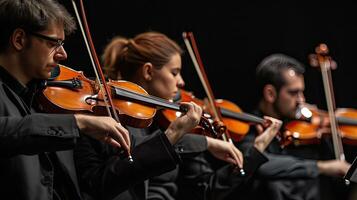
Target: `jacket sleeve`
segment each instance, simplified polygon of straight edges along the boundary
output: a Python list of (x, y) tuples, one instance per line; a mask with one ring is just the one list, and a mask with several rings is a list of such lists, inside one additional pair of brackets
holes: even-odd
[(79, 135), (79, 131), (74, 119), (73, 115), (67, 114), (30, 114), (23, 117), (21, 116), (4, 116), (4, 113), (0, 111), (0, 156), (12, 156), (22, 154), (30, 155), (44, 152), (64, 150), (72, 149)]
[(253, 148), (244, 154), (244, 169), (247, 175), (243, 176), (240, 175), (234, 166), (226, 164), (221, 165), (220, 167), (216, 169), (206, 156), (206, 154), (201, 154), (194, 157), (183, 158), (183, 163), (178, 182), (180, 190), (180, 198), (187, 199), (225, 199), (230, 193), (234, 191), (247, 181), (262, 163), (266, 162), (268, 158), (255, 149)]
[(180, 155), (185, 156), (193, 156), (201, 153), (207, 150), (207, 142), (206, 137), (202, 135), (192, 134), (186, 134), (174, 145), (175, 149)]
[[(270, 160), (265, 163), (258, 169), (256, 174), (256, 178), (262, 178), (271, 180), (276, 179), (283, 179), (306, 178), (312, 178), (317, 177), (319, 173), (317, 166), (316, 161), (308, 159), (303, 159), (282, 153), (282, 149), (279, 147), (279, 143), (275, 138), (264, 153), (264, 155)], [(255, 137), (255, 128), (251, 128), (248, 134), (247, 134), (239, 145), (240, 148), (244, 151), (252, 147)]]
[(180, 159), (166, 137), (162, 132), (154, 133), (154, 136), (140, 142), (132, 148), (132, 154), (134, 162), (130, 163), (127, 159), (122, 159), (116, 151), (111, 147), (98, 142), (86, 137), (81, 137), (75, 150), (75, 160), (77, 169), (80, 179), (80, 183), (84, 191), (101, 199), (111, 199), (118, 195), (130, 187), (147, 179), (153, 176), (156, 176), (165, 172), (175, 169)]
[(258, 178), (267, 178), (270, 180), (278, 179), (311, 178), (316, 178), (319, 174), (316, 161), (307, 159), (299, 159), (299, 158), (287, 155), (281, 155), (269, 153), (264, 154), (269, 158), (269, 162), (262, 165), (259, 169), (257, 175)]

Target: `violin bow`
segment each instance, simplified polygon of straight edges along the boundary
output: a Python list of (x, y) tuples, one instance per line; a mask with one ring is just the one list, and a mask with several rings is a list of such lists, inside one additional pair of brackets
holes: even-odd
[[(72, 0), (72, 3), (82, 35), (92, 64), (93, 69), (95, 73), (100, 88), (103, 93), (103, 97), (106, 107), (109, 116), (113, 118), (119, 123), (120, 123), (120, 121), (116, 110), (115, 109), (114, 104), (110, 95), (102, 69), (92, 40), (91, 35), (87, 21), (84, 7), (83, 2), (82, 0), (79, 0), (80, 4), (80, 7), (83, 20), (83, 24), (76, 5), (75, 0)], [(127, 152), (129, 162), (133, 162), (133, 159), (130, 152), (130, 149), (125, 149)], [(84, 23), (84, 28), (83, 26)]]
[[(214, 100), (215, 99), (206, 74), (204, 68), (203, 64), (200, 58), (197, 46), (192, 32), (188, 32), (188, 33), (184, 32), (183, 34), (183, 38), (188, 51), (202, 84), (206, 92), (209, 102), (210, 103), (213, 110), (215, 119), (221, 121), (222, 121), (222, 118), (221, 113), (217, 107)], [(232, 142), (231, 138), (228, 132), (226, 130), (222, 136), (225, 141), (229, 141)], [(190, 43), (190, 42), (192, 42), (192, 47)], [(197, 60), (196, 58), (197, 55)]]
[[(207, 95), (210, 105), (211, 103), (211, 107), (213, 110), (215, 119), (220, 121), (220, 122), (224, 121), (221, 119), (223, 119), (221, 113), (219, 109), (216, 105), (215, 103), (215, 99), (206, 74), (205, 71), (197, 46), (194, 36), (192, 32), (183, 32), (182, 37), (183, 35), (184, 42), (186, 46), (195, 68)], [(223, 140), (229, 142), (233, 144), (230, 134), (227, 130), (228, 129), (223, 129), (224, 133), (222, 135)], [(245, 175), (245, 171), (243, 169), (239, 169), (239, 171), (240, 175), (244, 176)], [(191, 45), (192, 42), (192, 47)]]

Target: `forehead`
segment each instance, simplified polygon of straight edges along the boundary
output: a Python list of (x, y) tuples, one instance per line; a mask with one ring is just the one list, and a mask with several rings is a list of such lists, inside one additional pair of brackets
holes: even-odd
[(304, 87), (304, 78), (302, 74), (299, 74), (295, 72), (295, 71), (291, 69), (287, 69), (282, 72), (282, 75), (285, 81), (284, 87), (290, 87), (297, 86), (295, 87), (301, 86), (299, 87)]
[(55, 32), (64, 32), (64, 27), (63, 23), (58, 21), (55, 21), (51, 20), (53, 21), (49, 22), (45, 30), (41, 31), (42, 32), (52, 33)]
[(167, 67), (169, 69), (181, 69), (181, 57), (179, 53), (175, 53), (177, 54), (172, 55), (169, 62), (164, 66)]

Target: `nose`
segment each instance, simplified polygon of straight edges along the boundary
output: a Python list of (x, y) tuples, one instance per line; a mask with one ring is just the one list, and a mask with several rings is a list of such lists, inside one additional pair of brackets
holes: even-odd
[(305, 101), (305, 97), (303, 92), (302, 91), (298, 93), (297, 100), (298, 103), (304, 103)]
[(185, 83), (180, 73), (178, 76), (177, 85), (177, 87), (182, 88), (184, 87)]
[(56, 49), (55, 50), (54, 59), (57, 61), (59, 61), (67, 59), (67, 54), (63, 46), (61, 46)]

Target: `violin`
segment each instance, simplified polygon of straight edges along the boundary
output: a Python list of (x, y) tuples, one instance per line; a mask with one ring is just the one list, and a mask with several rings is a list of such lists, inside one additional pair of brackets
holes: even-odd
[[(298, 113), (297, 118), (299, 120), (292, 120), (286, 124), (285, 128), (290, 131), (290, 134), (285, 136), (290, 138), (286, 140), (291, 140), (295, 145), (304, 144), (315, 144), (319, 143), (321, 137), (330, 134), (330, 124), (329, 117), (327, 111), (319, 109), (315, 106), (307, 104), (303, 105), (305, 106), (300, 106), (297, 112)], [(339, 108), (335, 110), (336, 120), (343, 143), (351, 145), (357, 145), (357, 109), (349, 108)]]
[[(219, 109), (222, 115), (222, 121), (225, 126), (230, 133), (231, 137), (234, 141), (239, 141), (248, 133), (250, 125), (255, 124), (260, 124), (264, 127), (268, 127), (271, 123), (270, 121), (254, 115), (243, 112), (237, 105), (230, 101), (222, 99), (216, 99), (215, 101), (216, 105)], [(212, 110), (207, 102), (207, 101), (202, 100), (195, 97), (192, 92), (187, 91), (182, 89), (180, 89), (179, 93), (180, 97), (176, 100), (178, 101), (184, 102), (188, 102), (192, 101), (203, 108), (204, 114), (208, 119), (212, 119)], [(164, 109), (160, 112), (163, 117), (163, 123), (167, 124), (171, 122), (181, 115), (181, 113), (171, 110)]]
[[(58, 65), (59, 72), (56, 77), (46, 82), (45, 87), (38, 99), (40, 105), (40, 109), (45, 112), (70, 113), (74, 112), (79, 113), (99, 115), (106, 115), (106, 105), (104, 102), (104, 98), (96, 81), (91, 80), (84, 76), (83, 72), (74, 70), (62, 65)], [(139, 128), (144, 128), (149, 126), (152, 122), (156, 112), (157, 107), (169, 109), (185, 113), (187, 111), (186, 107), (180, 105), (148, 94), (143, 88), (136, 84), (131, 82), (121, 80), (119, 81), (109, 80), (107, 84), (109, 88), (109, 94), (112, 99), (115, 111), (121, 122), (127, 125)], [(211, 124), (212, 123), (202, 115), (199, 125), (204, 132), (200, 132), (216, 138), (222, 129), (220, 126)]]

